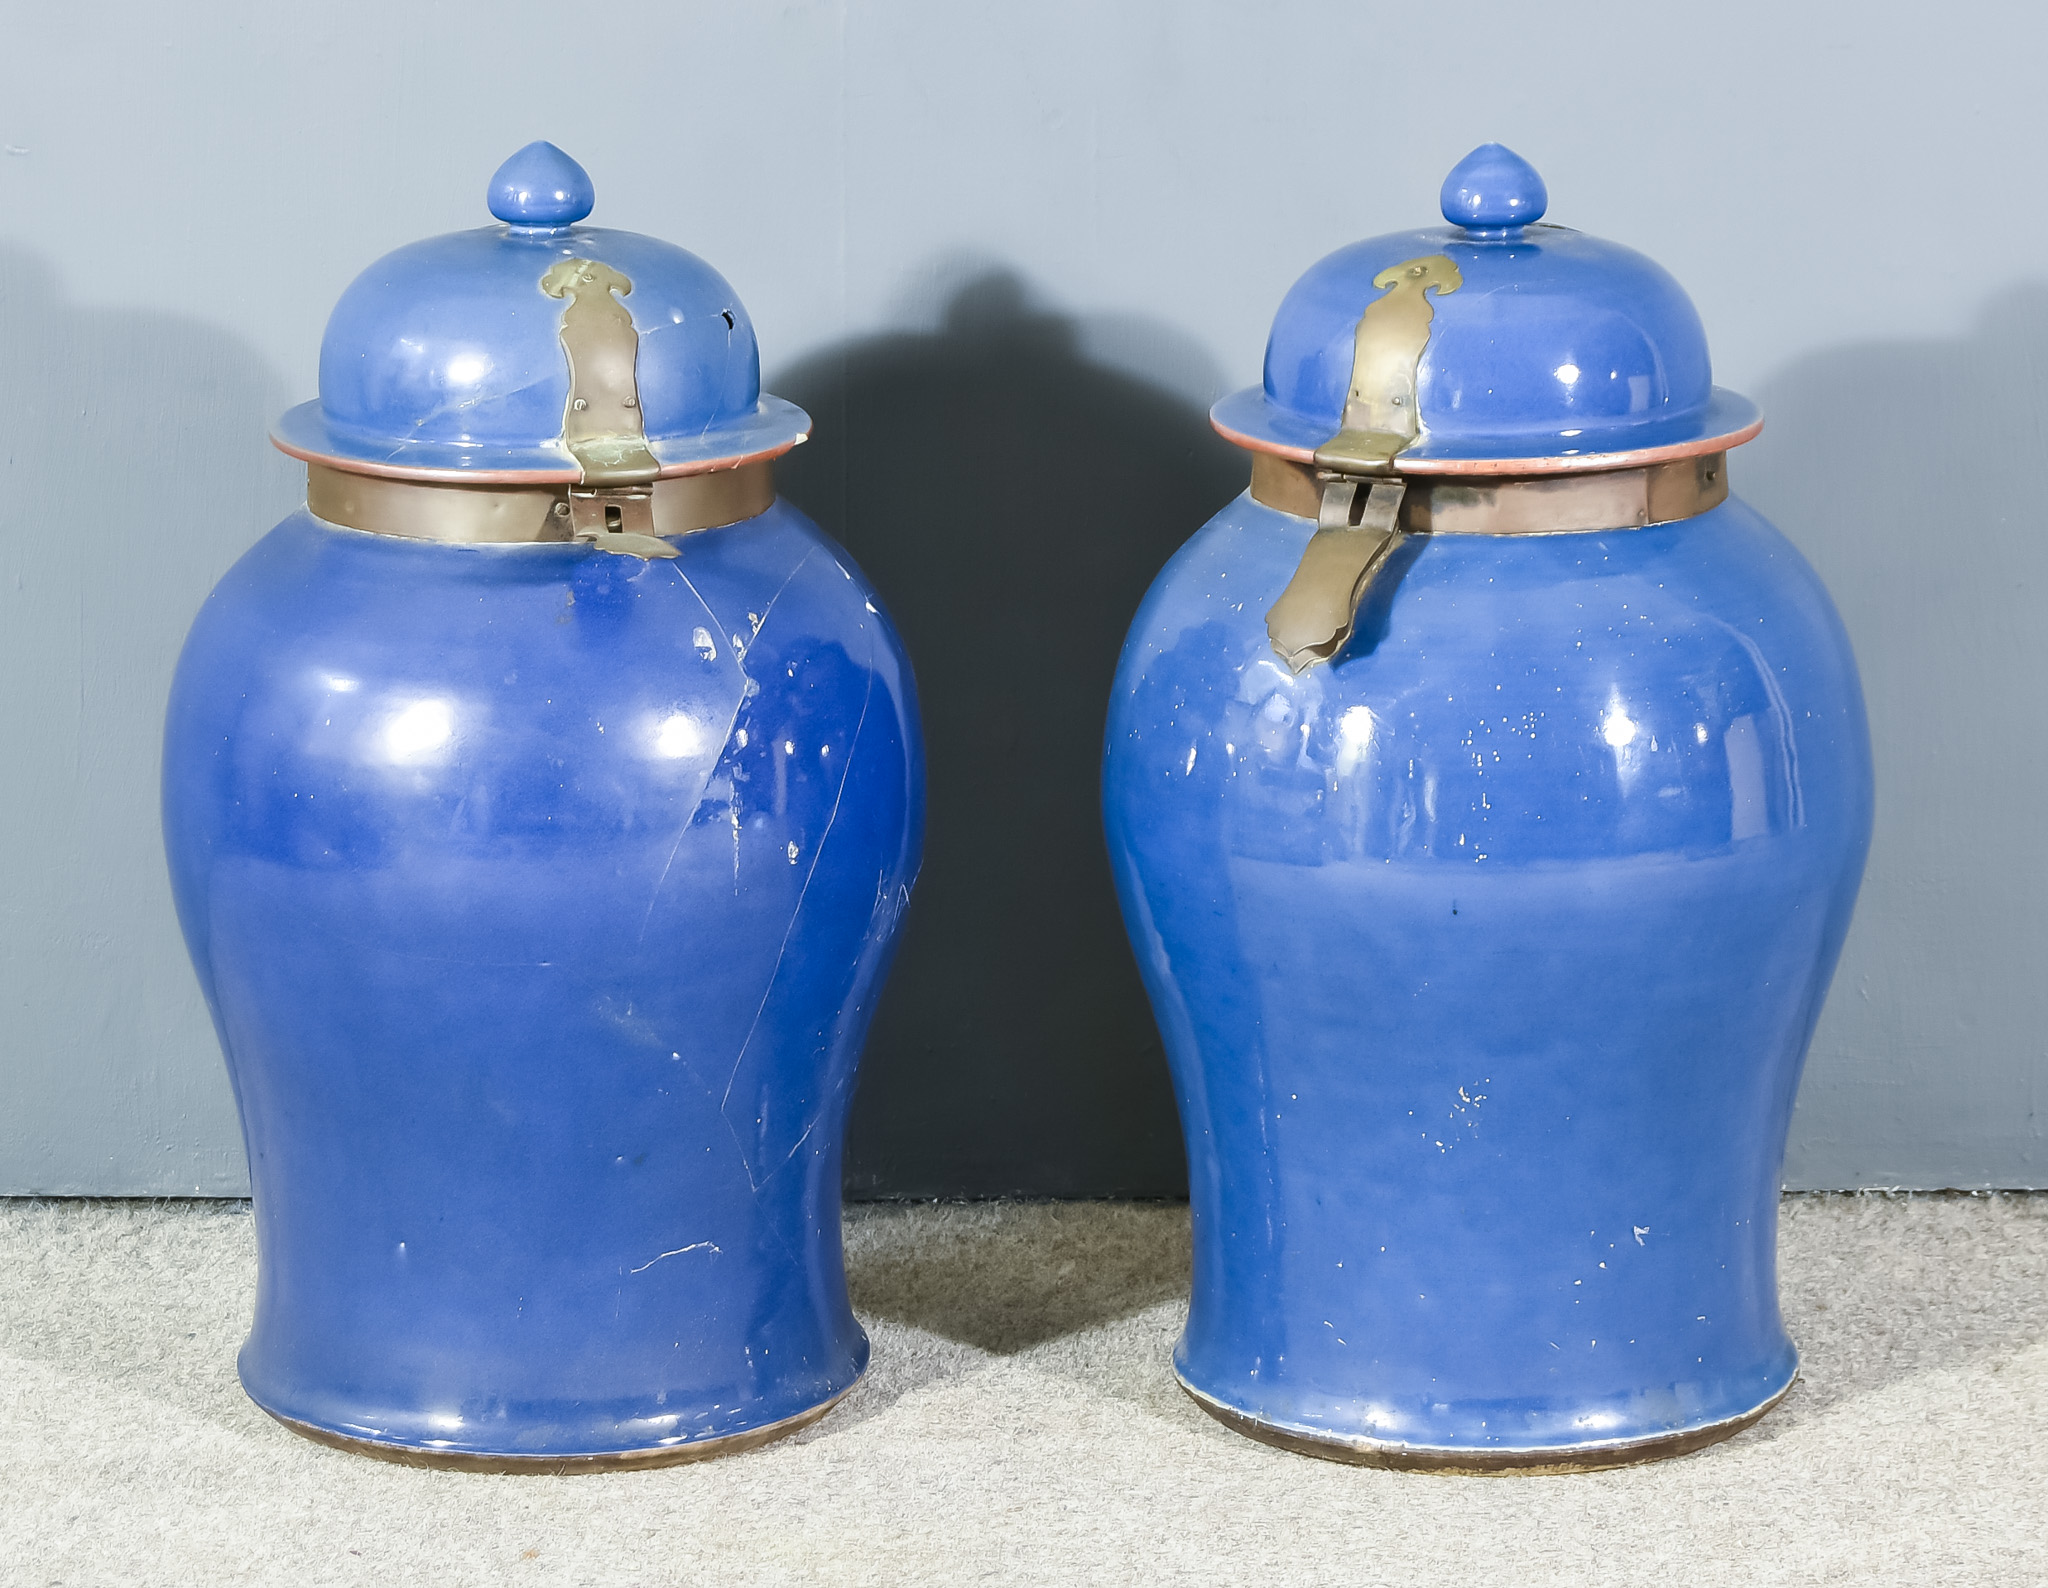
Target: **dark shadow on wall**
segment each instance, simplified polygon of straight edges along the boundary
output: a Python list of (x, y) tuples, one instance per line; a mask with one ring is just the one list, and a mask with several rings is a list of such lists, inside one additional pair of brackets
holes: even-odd
[(1785, 1178), (1792, 1188), (2006, 1186), (2048, 1183), (2048, 1073), (2039, 1034), (2048, 1024), (2048, 984), (2037, 968), (2048, 912), (2038, 880), (2048, 869), (2048, 834), (2038, 812), (2048, 773), (2043, 697), (2048, 655), (2048, 287), (2030, 283), (1995, 294), (1963, 337), (1864, 343), (1821, 350), (1793, 361), (1756, 392), (1767, 418), (1763, 436), (1731, 457), (1732, 485), (1771, 518), (1814, 564), (1832, 593), (1855, 647), (1869, 711), (1878, 787), (1876, 832), (1855, 921), (1812, 1051), (1794, 1122)]
[[(1098, 777), (1107, 701), (1120, 644), (1147, 586), (1173, 551), (1246, 482), (1244, 460), (1216, 438), (1198, 406), (1085, 358), (1075, 323), (1031, 310), (1016, 278), (991, 272), (957, 290), (932, 333), (884, 335), (807, 359), (768, 384), (812, 412), (816, 437), (779, 466), (781, 489), (845, 544), (879, 589), (913, 656), (928, 744), (928, 826), (924, 864), (898, 958), (868, 1042), (848, 1141), (847, 1188), (855, 1197), (1184, 1195), (1185, 1165), (1161, 1046), (1119, 920), (1099, 821)], [(1200, 356), (1164, 333), (1120, 324), (1151, 367), (1199, 367)]]

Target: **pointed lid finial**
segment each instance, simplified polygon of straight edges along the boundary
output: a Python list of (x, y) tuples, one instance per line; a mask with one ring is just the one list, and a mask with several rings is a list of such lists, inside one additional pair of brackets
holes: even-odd
[(594, 206), (594, 186), (584, 169), (560, 148), (545, 140), (533, 142), (516, 152), (499, 167), (488, 188), (487, 201), (492, 214), (505, 223), (523, 228), (548, 229), (566, 227), (585, 218)]
[(1541, 218), (1547, 207), (1547, 188), (1534, 167), (1500, 143), (1486, 143), (1473, 150), (1454, 167), (1444, 181), (1440, 197), (1442, 213), (1449, 222), (1481, 235), (1511, 234)]

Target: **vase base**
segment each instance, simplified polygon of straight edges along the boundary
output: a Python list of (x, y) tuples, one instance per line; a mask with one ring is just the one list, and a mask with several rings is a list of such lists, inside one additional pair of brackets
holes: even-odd
[(1711, 1424), (1643, 1439), (1571, 1448), (1487, 1450), (1428, 1447), (1312, 1433), (1271, 1424), (1217, 1402), (1191, 1386), (1176, 1372), (1176, 1381), (1198, 1406), (1231, 1429), (1261, 1443), (1311, 1457), (1361, 1466), (1456, 1475), (1538, 1475), (1607, 1470), (1685, 1455), (1729, 1438), (1756, 1423), (1790, 1393), (1796, 1378), (1752, 1410)]
[(263, 1408), (287, 1429), (319, 1444), (399, 1465), (487, 1474), (556, 1476), (643, 1469), (705, 1460), (746, 1452), (790, 1436), (820, 1420), (850, 1394), (855, 1385), (849, 1385), (829, 1399), (802, 1412), (755, 1429), (673, 1445), (588, 1454), (558, 1456), (441, 1450), (360, 1438), (309, 1424)]

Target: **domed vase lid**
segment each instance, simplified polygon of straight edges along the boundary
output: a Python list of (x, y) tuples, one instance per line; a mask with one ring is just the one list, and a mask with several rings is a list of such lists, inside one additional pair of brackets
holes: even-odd
[(554, 145), (538, 141), (512, 155), (492, 178), (486, 200), (497, 224), (427, 239), (389, 253), (358, 276), (334, 307), (321, 346), (318, 399), (288, 410), (272, 432), (276, 445), (296, 458), (346, 471), (414, 480), (624, 486), (773, 458), (806, 438), (811, 424), (801, 408), (761, 392), (757, 343), (747, 312), (725, 279), (696, 255), (644, 235), (581, 224), (594, 208), (594, 188), (584, 169)]
[(1311, 267), (1285, 296), (1272, 324), (1262, 385), (1226, 396), (1211, 411), (1216, 430), (1242, 447), (1328, 468), (1409, 474), (1538, 474), (1635, 467), (1728, 448), (1754, 436), (1762, 421), (1750, 401), (1713, 385), (1704, 329), (1689, 296), (1659, 264), (1628, 248), (1544, 221), (1548, 192), (1533, 166), (1497, 143), (1466, 155), (1445, 180), (1440, 203), (1448, 226), (1383, 235), (1342, 248)]

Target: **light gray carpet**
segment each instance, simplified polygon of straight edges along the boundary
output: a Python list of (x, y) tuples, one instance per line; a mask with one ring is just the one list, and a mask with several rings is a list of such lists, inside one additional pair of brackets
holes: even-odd
[(0, 1579), (10, 1584), (1218, 1584), (1273, 1585), (1814, 1584), (2048, 1584), (2048, 1196), (1789, 1197), (1782, 1236), (1787, 1315), (1806, 1359), (1802, 1385), (1756, 1429), (1692, 1458), (1578, 1477), (1456, 1478), (1350, 1469), (1252, 1445), (1201, 1415), (1170, 1382), (1166, 1359), (1181, 1316), (1187, 1241), (1183, 1209), (1107, 1205), (993, 1205), (854, 1209), (847, 1222), (856, 1300), (875, 1342), (871, 1374), (842, 1407), (793, 1441), (722, 1461), (603, 1477), (513, 1478), (413, 1471), (327, 1450), (290, 1435), (243, 1399), (232, 1368), (253, 1291), (252, 1223), (241, 1204), (0, 1203)]

